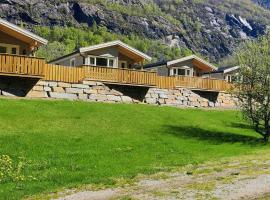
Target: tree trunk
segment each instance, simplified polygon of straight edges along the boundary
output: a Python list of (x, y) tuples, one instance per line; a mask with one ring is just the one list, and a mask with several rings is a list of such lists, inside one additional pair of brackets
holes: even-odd
[(269, 134), (265, 134), (264, 136), (264, 140), (265, 142), (269, 142), (269, 137), (270, 135)]

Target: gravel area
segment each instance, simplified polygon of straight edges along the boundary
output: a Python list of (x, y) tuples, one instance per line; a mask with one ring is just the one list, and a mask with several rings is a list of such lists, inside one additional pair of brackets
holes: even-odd
[(172, 172), (165, 172), (148, 176), (142, 176), (135, 178), (133, 184), (119, 186), (116, 188), (111, 188), (95, 191), (87, 191), (77, 192), (73, 194), (66, 195), (62, 195), (57, 200), (113, 200), (117, 199), (130, 200), (145, 200), (173, 200), (177, 199), (190, 200), (196, 199), (201, 200), (213, 199), (228, 200), (249, 200), (261, 200), (270, 199), (270, 156), (265, 155), (262, 157), (256, 156), (245, 156), (240, 160), (229, 160), (216, 163), (209, 163), (197, 166), (190, 165)]

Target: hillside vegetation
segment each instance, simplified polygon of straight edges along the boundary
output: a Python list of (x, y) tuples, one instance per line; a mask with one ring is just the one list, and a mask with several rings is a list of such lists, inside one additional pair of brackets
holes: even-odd
[[(266, 9), (268, 4), (264, 1), (256, 0), (226, 0), (222, 1), (216, 0), (208, 0), (204, 1), (200, 0), (191, 1), (187, 0), (170, 0), (166, 1), (158, 0), (86, 0), (52, 0), (44, 1), (40, 0), (32, 1), (13, 0), (0, 2), (0, 16), (12, 22), (29, 28), (33, 30), (38, 30), (40, 26), (49, 29), (53, 27), (65, 27), (63, 32), (71, 32), (67, 29), (78, 29), (77, 33), (84, 32), (85, 36), (91, 32), (87, 28), (94, 29), (98, 27), (102, 29), (106, 28), (108, 36), (95, 42), (105, 41), (116, 38), (125, 40), (152, 56), (157, 60), (172, 59), (184, 55), (186, 50), (206, 57), (213, 62), (217, 63), (225, 57), (232, 53), (244, 40), (257, 38), (260, 35), (265, 34), (270, 23), (270, 11)], [(92, 35), (83, 38), (88, 42), (81, 42), (80, 38), (76, 40), (65, 33), (63, 37), (64, 43), (65, 53), (61, 44), (57, 50), (50, 50), (60, 43), (53, 44), (45, 50), (39, 55), (44, 55), (48, 60), (62, 54), (73, 51), (75, 48), (94, 43), (88, 41), (93, 39)], [(47, 35), (50, 42), (60, 42), (54, 38)], [(170, 47), (175, 47), (176, 49), (173, 48), (171, 53)], [(94, 35), (96, 31), (91, 31)]]
[(0, 165), (0, 199), (20, 199), (26, 196), (55, 191), (63, 188), (73, 188), (89, 184), (100, 185), (117, 185), (120, 181), (131, 179), (140, 173), (147, 174), (162, 171), (189, 164), (195, 164), (230, 156), (238, 156), (255, 152), (259, 150), (269, 148), (260, 141), (257, 136), (243, 120), (237, 111), (222, 111), (184, 110), (173, 108), (138, 105), (104, 104), (62, 101), (6, 100), (0, 99)]

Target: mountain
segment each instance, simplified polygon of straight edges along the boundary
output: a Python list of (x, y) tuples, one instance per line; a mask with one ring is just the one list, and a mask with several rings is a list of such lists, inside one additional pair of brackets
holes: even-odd
[[(134, 35), (154, 41), (158, 41), (171, 47), (176, 47), (181, 49), (188, 48), (194, 52), (206, 57), (213, 62), (218, 62), (232, 53), (239, 44), (247, 39), (252, 39), (264, 34), (267, 32), (267, 27), (270, 23), (270, 11), (266, 9), (269, 5), (268, 1), (260, 0), (198, 0), (134, 0), (45, 0), (0, 0), (0, 17), (17, 24), (22, 24), (33, 30), (38, 26), (44, 26), (51, 27), (55, 26), (68, 27), (75, 27), (81, 29), (94, 26), (101, 27), (107, 27), (108, 31), (120, 35)], [(151, 55), (155, 54), (155, 49), (147, 49), (147, 53)], [(159, 55), (156, 60), (161, 60), (165, 58)]]
[(253, 1), (261, 6), (266, 8), (269, 9), (270, 9), (270, 1), (268, 0), (253, 0)]

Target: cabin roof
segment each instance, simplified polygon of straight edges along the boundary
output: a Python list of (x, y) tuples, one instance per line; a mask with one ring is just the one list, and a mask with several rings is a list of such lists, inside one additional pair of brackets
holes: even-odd
[(7, 21), (0, 18), (0, 27), (1, 31), (25, 42), (29, 43), (33, 43), (33, 41), (35, 41), (39, 44), (37, 45), (45, 45), (49, 42), (47, 40), (31, 32), (13, 24)]
[(79, 49), (80, 53), (84, 53), (100, 49), (112, 47), (114, 46), (118, 47), (121, 53), (126, 54), (126, 56), (134, 58), (135, 60), (144, 59), (148, 61), (151, 61), (152, 59), (151, 57), (136, 49), (124, 43), (119, 40), (115, 40), (117, 41), (113, 41), (96, 45), (91, 46), (87, 47), (84, 47)]
[(224, 73), (225, 74), (239, 69), (241, 67), (237, 66), (231, 66), (227, 67), (221, 67), (216, 70), (210, 73), (213, 73), (211, 74), (218, 73)]
[(202, 59), (195, 55), (191, 55), (191, 56), (184, 57), (182, 58), (169, 61), (161, 61), (156, 63), (145, 65), (144, 68), (151, 68), (158, 67), (166, 65), (168, 67), (170, 67), (176, 64), (183, 62), (190, 61), (188, 60), (192, 61), (193, 65), (198, 66), (196, 67), (210, 70), (216, 70), (217, 68), (217, 67), (210, 63)]

